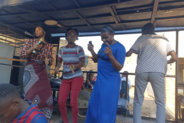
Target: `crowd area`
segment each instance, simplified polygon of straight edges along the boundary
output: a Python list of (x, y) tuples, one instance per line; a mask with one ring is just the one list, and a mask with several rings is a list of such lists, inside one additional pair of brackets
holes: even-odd
[[(83, 47), (76, 45), (75, 42), (78, 38), (79, 33), (77, 29), (69, 28), (66, 31), (66, 39), (69, 45), (59, 48), (57, 64), (55, 71), (59, 75), (59, 69), (63, 63), (62, 83), (60, 87), (59, 94), (58, 105), (62, 119), (62, 123), (69, 123), (67, 112), (66, 103), (69, 95), (71, 91), (70, 105), (72, 109), (72, 119), (73, 123), (78, 123), (78, 105), (77, 98), (82, 88), (88, 88), (93, 90), (89, 102), (86, 116), (85, 123), (116, 123), (116, 116), (118, 105), (120, 99), (130, 102), (129, 91), (131, 87), (131, 82), (127, 80), (128, 72), (125, 70), (121, 76), (119, 71), (124, 67), (124, 62), (126, 57), (130, 57), (133, 53), (138, 54), (135, 82), (135, 86), (133, 114), (133, 123), (141, 123), (141, 109), (144, 98), (144, 92), (149, 81), (151, 83), (155, 97), (155, 102), (157, 106), (156, 123), (165, 123), (165, 90), (164, 80), (167, 69), (167, 64), (171, 64), (177, 61), (177, 55), (168, 39), (166, 37), (155, 34), (155, 29), (153, 23), (147, 23), (142, 28), (142, 34), (133, 45), (127, 53), (125, 47), (114, 38), (114, 29), (109, 25), (105, 25), (101, 30), (101, 39), (103, 43), (97, 54), (94, 50), (94, 46), (92, 42), (89, 42), (88, 49), (91, 53), (94, 62), (98, 63), (98, 67), (97, 76), (94, 76), (93, 71), (89, 72), (88, 77), (85, 82), (81, 68), (85, 66), (85, 55)], [(27, 63), (24, 69), (23, 81), (24, 95), (24, 100), (19, 96), (19, 92), (15, 86), (8, 84), (0, 84), (0, 123), (51, 123), (55, 122), (50, 120), (53, 112), (53, 98), (49, 79), (46, 67), (47, 65), (51, 66), (53, 63), (53, 57), (52, 55), (53, 47), (51, 43), (52, 40), (50, 32), (47, 26), (43, 25), (39, 25), (35, 29), (36, 38), (27, 40), (22, 48), (20, 55), (22, 59), (27, 59)], [(168, 61), (167, 56), (172, 56)]]

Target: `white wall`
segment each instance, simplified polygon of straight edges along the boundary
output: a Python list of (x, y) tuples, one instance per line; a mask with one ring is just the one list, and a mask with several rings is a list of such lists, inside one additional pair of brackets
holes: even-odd
[[(8, 83), (10, 82), (11, 70), (11, 66), (9, 66), (1, 65), (1, 63), (6, 64), (10, 64), (10, 61), (9, 60), (1, 59), (0, 58), (0, 83)], [(14, 48), (15, 47), (8, 45), (10, 44), (1, 43), (0, 41), (0, 57), (9, 58), (13, 58)]]

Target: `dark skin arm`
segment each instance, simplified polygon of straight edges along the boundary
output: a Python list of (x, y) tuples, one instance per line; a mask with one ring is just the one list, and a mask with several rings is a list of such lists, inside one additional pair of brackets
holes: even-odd
[(85, 66), (85, 59), (80, 59), (80, 62), (78, 64), (72, 65), (67, 66), (71, 68), (69, 69), (80, 68), (81, 68)]
[[(177, 54), (173, 51), (169, 53), (168, 56), (171, 55), (171, 59), (169, 61), (168, 59), (168, 64), (171, 64), (177, 61), (178, 59)], [(130, 50), (126, 53), (126, 57), (130, 57), (132, 55), (133, 51), (134, 50)]]
[[(73, 71), (74, 68), (80, 68), (85, 66), (85, 59), (80, 59), (80, 62), (78, 64), (72, 65), (74, 64), (67, 66)], [(58, 75), (59, 73), (59, 68), (61, 67), (62, 59), (58, 59), (57, 65), (55, 70)]]
[(92, 58), (95, 63), (99, 62), (98, 61), (98, 57), (94, 50), (93, 51), (94, 46), (90, 44), (88, 44), (88, 49), (91, 53), (93, 57), (94, 58)]
[(171, 55), (171, 59), (169, 61), (168, 59), (168, 64), (171, 64), (177, 61), (178, 59), (177, 54), (173, 51), (171, 52), (167, 55)]
[(105, 52), (106, 54), (109, 58), (111, 62), (111, 63), (115, 70), (116, 69), (118, 71), (120, 71), (123, 67), (115, 58), (112, 53), (112, 51), (109, 44), (107, 42), (108, 47), (106, 47)]
[(33, 51), (34, 50), (39, 48), (39, 44), (37, 42), (35, 45), (26, 51), (26, 55), (29, 56)]
[(62, 63), (62, 59), (58, 59), (57, 65), (55, 69), (56, 74), (59, 74), (59, 68), (60, 68)]
[(130, 50), (126, 53), (126, 57), (130, 57), (132, 55), (133, 51), (134, 50)]
[(89, 79), (86, 81), (89, 86), (90, 84), (91, 89), (92, 88), (92, 84), (90, 83)]

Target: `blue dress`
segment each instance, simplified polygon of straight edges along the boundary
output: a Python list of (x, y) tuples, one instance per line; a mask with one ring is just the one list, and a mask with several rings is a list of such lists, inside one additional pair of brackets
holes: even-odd
[[(90, 99), (86, 117), (86, 119), (85, 123), (115, 123), (117, 108), (119, 96), (119, 92), (120, 84), (121, 80), (119, 71), (115, 70), (111, 63), (109, 58), (108, 57), (104, 52), (105, 48), (108, 47), (106, 44), (102, 44), (102, 46), (98, 53), (98, 73), (97, 80), (95, 85)], [(124, 65), (126, 51), (124, 46), (118, 42), (110, 46), (112, 51), (113, 55), (118, 62), (122, 65)]]

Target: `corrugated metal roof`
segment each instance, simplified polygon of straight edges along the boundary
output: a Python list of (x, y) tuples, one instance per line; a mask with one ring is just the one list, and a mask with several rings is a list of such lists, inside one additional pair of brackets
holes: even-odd
[(77, 28), (81, 32), (99, 32), (103, 25), (109, 24), (112, 25), (116, 31), (136, 29), (140, 29), (143, 25), (149, 22), (153, 22), (156, 27), (180, 27), (184, 26), (184, 0), (44, 0), (40, 0), (42, 1), (30, 4), (6, 7), (0, 7), (0, 20), (5, 23), (17, 28), (33, 33), (35, 26), (44, 23), (45, 20), (55, 20), (63, 27), (55, 26), (50, 26), (51, 33), (64, 33), (67, 27), (72, 27)]

